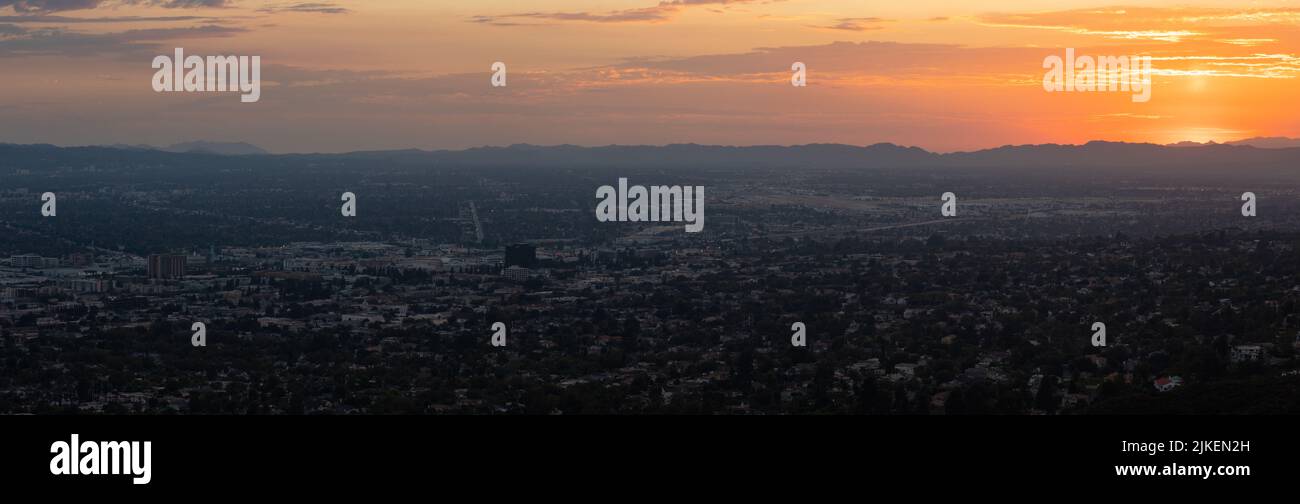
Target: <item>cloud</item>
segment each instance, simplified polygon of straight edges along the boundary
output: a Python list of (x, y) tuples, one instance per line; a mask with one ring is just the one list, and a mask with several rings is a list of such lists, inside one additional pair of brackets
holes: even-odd
[(1278, 42), (1278, 39), (1268, 38), (1238, 38), (1236, 39), (1220, 39), (1215, 41), (1223, 43), (1240, 46), (1246, 46), (1250, 47), (1270, 44)]
[(1271, 9), (1236, 9), (1189, 7), (1162, 8), (1148, 7), (1111, 7), (1102, 9), (1082, 9), (1014, 14), (993, 13), (976, 16), (976, 21), (986, 26), (1043, 30), (1120, 40), (1146, 40), (1176, 43), (1191, 39), (1213, 37), (1227, 40), (1248, 41), (1261, 38), (1255, 35), (1263, 27), (1300, 24), (1300, 9), (1293, 8)]
[[(279, 150), (360, 149), (420, 146), (453, 147), (524, 142), (593, 144), (638, 142), (653, 143), (696, 142), (734, 144), (877, 140), (914, 142), (935, 136), (983, 145), (990, 130), (977, 114), (952, 110), (952, 89), (1008, 94), (1024, 93), (1041, 98), (1041, 48), (968, 48), (957, 45), (874, 43), (782, 47), (694, 58), (678, 58), (546, 71), (512, 71), (509, 88), (491, 88), (486, 71), (428, 76), (421, 72), (399, 75), (265, 66), (264, 75), (273, 76), (258, 110), (236, 109), (242, 122), (251, 113), (266, 121), (265, 136), (287, 143), (272, 147)], [(1012, 68), (1033, 74), (1034, 82), (1017, 88), (994, 81), (982, 86), (966, 86), (967, 79), (1008, 69), (991, 61), (1009, 62)], [(789, 87), (790, 60), (796, 56), (808, 62), (813, 82), (805, 93)], [(211, 119), (238, 105), (216, 98), (202, 110), (186, 109), (186, 113)], [(284, 137), (285, 124), (296, 124), (306, 134), (292, 138)], [(935, 80), (935, 68), (945, 68), (944, 79)], [(357, 130), (374, 131), (375, 135), (357, 136)], [(1009, 133), (998, 138), (1019, 138)]]
[[(837, 86), (890, 85), (929, 87), (948, 85), (960, 81), (972, 86), (989, 85), (1030, 86), (1041, 84), (1041, 63), (1046, 55), (1061, 55), (1060, 50), (1029, 47), (973, 47), (960, 45), (866, 41), (862, 42), (836, 42), (824, 45), (760, 48), (742, 53), (704, 55), (678, 58), (631, 58), (601, 75), (599, 80), (605, 82), (673, 84), (694, 83), (766, 83), (788, 80), (790, 62), (803, 61), (820, 84)], [(1164, 77), (1211, 77), (1241, 79), (1300, 79), (1300, 56), (1287, 52), (1260, 53), (1247, 46), (1204, 44), (1186, 47), (1155, 41), (1126, 46), (1124, 53), (1150, 55), (1153, 61), (1153, 75)], [(1081, 46), (1075, 49), (1079, 55), (1111, 54), (1115, 47), (1103, 45), (1095, 47)]]
[(813, 26), (817, 28), (848, 31), (863, 31), (884, 29), (881, 23), (889, 22), (889, 20), (876, 17), (857, 17), (853, 18), (839, 18), (833, 25)]
[[(726, 6), (753, 3), (757, 3), (763, 0), (664, 0), (656, 5), (650, 7), (598, 12), (577, 11), (573, 12), (542, 12), (538, 11), (498, 15), (477, 15), (470, 18), (470, 22), (500, 26), (535, 26), (549, 21), (605, 23), (631, 23), (635, 22), (654, 23), (668, 21), (685, 8), (695, 6), (710, 6), (719, 5)], [(524, 23), (513, 21), (518, 19), (535, 20), (542, 22)]]
[(1036, 73), (1042, 58), (1040, 49), (1024, 48), (976, 48), (950, 44), (904, 43), (877, 41), (837, 42), (822, 45), (757, 48), (745, 53), (718, 54), (666, 59), (629, 59), (624, 66), (646, 68), (715, 76), (730, 76), (781, 73), (788, 79), (790, 62), (801, 61), (806, 62), (810, 71), (822, 76), (831, 71), (842, 73), (866, 73), (877, 75), (932, 74), (935, 68), (944, 68), (946, 78), (960, 72), (981, 71), (995, 62), (1016, 65), (1028, 61), (1028, 69)]
[(97, 7), (101, 2), (101, 0), (0, 0), (0, 8), (7, 7), (12, 7), (16, 12), (25, 13), (29, 12), (34, 13), (89, 9)]
[(532, 12), (490, 16), (481, 15), (472, 17), (472, 22), (497, 26), (521, 26), (541, 24), (542, 23), (523, 23), (508, 21), (512, 19), (526, 19), (546, 21), (577, 21), (603, 23), (647, 22), (660, 22), (668, 20), (677, 8), (667, 9), (660, 7), (624, 10), (602, 13), (576, 12)]
[(87, 33), (54, 28), (25, 29), (14, 36), (0, 37), (0, 58), (7, 57), (40, 55), (77, 56), (111, 55), (129, 59), (157, 54), (157, 48), (165, 42), (201, 38), (228, 37), (248, 31), (243, 28), (215, 25), (202, 25), (191, 27), (139, 29), (105, 33)]
[(18, 13), (32, 13), (37, 14), (55, 12), (94, 9), (103, 5), (116, 5), (121, 4), (157, 6), (167, 8), (201, 8), (224, 7), (229, 4), (231, 0), (86, 0), (0, 0), (0, 8), (11, 7)]
[(300, 12), (330, 14), (343, 14), (351, 12), (350, 10), (333, 3), (323, 2), (305, 2), (301, 3), (276, 5), (264, 7), (257, 10), (260, 12), (268, 13), (291, 12)]
[(1092, 116), (1093, 119), (1124, 118), (1150, 120), (1157, 120), (1164, 119), (1166, 116), (1150, 114), (1139, 114), (1123, 112), (1117, 112), (1119, 113), (1099, 114)]
[(30, 13), (35, 14), (57, 12), (65, 12), (65, 10), (82, 10), (98, 8), (102, 5), (108, 6), (119, 5), (151, 5), (171, 9), (215, 8), (219, 6), (225, 6), (230, 5), (230, 0), (0, 0), (0, 10), (11, 5), (14, 11), (20, 14)]
[(161, 6), (167, 8), (203, 8), (224, 7), (230, 4), (230, 0), (140, 0), (144, 3)]
[(232, 19), (228, 17), (219, 18), (215, 17), (186, 15), (176, 16), (125, 16), (103, 17), (78, 17), (55, 15), (46, 15), (30, 14), (32, 15), (0, 16), (0, 22), (9, 23), (38, 23), (61, 24), (108, 23), (164, 22), (181, 21), (196, 21), (212, 23), (220, 23)]

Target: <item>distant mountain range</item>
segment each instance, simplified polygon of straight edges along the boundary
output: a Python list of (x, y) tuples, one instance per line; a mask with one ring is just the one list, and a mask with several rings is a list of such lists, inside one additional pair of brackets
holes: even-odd
[[(931, 164), (944, 159), (962, 164), (979, 161), (991, 162), (1009, 155), (1017, 159), (1003, 160), (1021, 166), (1028, 161), (1024, 155), (1031, 157), (1081, 154), (1086, 152), (1120, 156), (1154, 153), (1157, 147), (1177, 148), (1233, 146), (1263, 149), (1300, 149), (1300, 139), (1283, 137), (1255, 137), (1226, 143), (1185, 141), (1167, 145), (1095, 141), (1082, 145), (1047, 144), (1008, 146), (975, 151), (944, 154), (933, 153), (920, 148), (881, 143), (863, 147), (840, 144), (812, 144), (793, 146), (749, 146), (743, 147), (684, 144), (657, 146), (614, 145), (601, 147), (583, 147), (571, 145), (543, 146), (520, 144), (503, 147), (484, 147), (453, 151), (449, 150), (427, 151), (416, 149), (380, 151), (363, 151), (339, 154), (343, 156), (421, 159), (439, 158), (474, 164), (550, 164), (571, 162), (614, 162), (638, 164), (642, 162), (666, 162), (670, 164), (733, 164), (747, 158), (766, 164), (811, 159), (860, 159), (868, 156), (873, 162), (897, 165)], [(164, 147), (118, 144), (102, 146), (117, 149), (224, 155), (271, 155), (269, 151), (247, 142), (224, 142), (190, 141)], [(300, 154), (304, 156), (326, 156), (322, 154)], [(1223, 153), (1236, 151), (1217, 150), (1212, 152)]]
[(242, 142), (218, 142), (193, 141), (174, 144), (161, 148), (148, 145), (138, 145), (116, 144), (104, 147), (128, 150), (152, 150), (177, 153), (194, 153), (224, 155), (267, 155), (271, 153), (253, 144)]
[[(1300, 139), (1281, 137), (1254, 137), (1241, 140), (1228, 142), (1224, 143), (1227, 145), (1250, 146), (1258, 148), (1271, 149), (1294, 148), (1300, 147)], [(1191, 147), (1198, 146), (1217, 145), (1217, 143), (1212, 141), (1204, 143), (1186, 141), (1167, 145), (1173, 147)]]
[(95, 160), (126, 159), (143, 156), (151, 161), (163, 162), (187, 155), (249, 155), (284, 161), (319, 161), (380, 162), (399, 165), (583, 167), (624, 167), (813, 168), (1002, 167), (1010, 168), (1033, 167), (1155, 168), (1202, 167), (1211, 170), (1248, 166), (1277, 168), (1280, 172), (1300, 174), (1300, 144), (1298, 139), (1260, 138), (1225, 144), (1184, 143), (1169, 145), (1096, 141), (1081, 145), (1050, 144), (1007, 146), (968, 152), (940, 153), (885, 143), (866, 146), (835, 144), (815, 144), (791, 146), (749, 146), (743, 147), (682, 144), (659, 146), (606, 146), (600, 147), (519, 145), (436, 151), (412, 150), (366, 151), (337, 154), (298, 154), (268, 155), (265, 150), (246, 143), (189, 142), (160, 149), (147, 146), (69, 147), (0, 144), (0, 159), (21, 160), (24, 154), (41, 156), (59, 154), (45, 149), (59, 150), (63, 159)]
[(1283, 148), (1295, 148), (1300, 147), (1300, 139), (1281, 137), (1256, 137), (1254, 138), (1231, 142), (1227, 143), (1231, 145), (1247, 145), (1259, 148), (1268, 148), (1272, 149)]
[[(357, 152), (340, 155), (352, 158), (365, 158), (400, 163), (434, 163), (470, 166), (662, 166), (851, 168), (856, 167), (894, 168), (913, 167), (1132, 167), (1263, 165), (1290, 167), (1300, 171), (1300, 148), (1261, 148), (1248, 145), (1209, 144), (1176, 147), (1153, 144), (1093, 141), (1083, 145), (1062, 145), (1054, 144), (1007, 146), (970, 152), (936, 153), (917, 148), (884, 143), (867, 146), (854, 146), (838, 144), (816, 144), (793, 146), (759, 146), (739, 147), (680, 144), (661, 146), (611, 146), (599, 147), (515, 145), (507, 147), (487, 147), (453, 151), (422, 151), (418, 150)], [(327, 155), (301, 155), (310, 157)]]

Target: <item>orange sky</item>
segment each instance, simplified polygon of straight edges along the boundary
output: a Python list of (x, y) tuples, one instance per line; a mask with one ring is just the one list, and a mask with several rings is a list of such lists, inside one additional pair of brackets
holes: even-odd
[[(1300, 136), (1296, 79), (1300, 72), (1300, 5), (1293, 1), (1114, 2), (1029, 0), (872, 2), (859, 0), (396, 0), (272, 2), (229, 0), (0, 0), (0, 142), (72, 145), (126, 143), (163, 145), (187, 140), (248, 141), (280, 153), (405, 148), (455, 148), (519, 143), (601, 145), (693, 142), (730, 145), (891, 142), (945, 151), (1028, 143), (1077, 143), (1095, 139), (1158, 142), (1229, 140), (1258, 136)], [(152, 59), (175, 47), (200, 55), (226, 54), (262, 56), (262, 100), (251, 104), (225, 93), (154, 93)], [(1084, 56), (1151, 55), (1155, 72), (1150, 102), (1134, 104), (1129, 93), (1050, 93), (1043, 91), (1043, 59), (1069, 48)], [(508, 87), (491, 88), (489, 68), (494, 60), (508, 63)], [(808, 87), (790, 86), (790, 65), (797, 60), (808, 64)]]

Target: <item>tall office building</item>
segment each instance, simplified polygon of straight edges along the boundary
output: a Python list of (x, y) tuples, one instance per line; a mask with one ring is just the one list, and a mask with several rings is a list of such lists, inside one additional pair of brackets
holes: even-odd
[(186, 268), (186, 257), (183, 255), (150, 255), (148, 259), (148, 278), (165, 279), (180, 278), (185, 276)]

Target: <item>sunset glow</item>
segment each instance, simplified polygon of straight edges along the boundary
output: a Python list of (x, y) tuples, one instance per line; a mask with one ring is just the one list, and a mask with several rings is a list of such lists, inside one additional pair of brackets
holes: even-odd
[[(890, 142), (946, 151), (1031, 143), (1228, 141), (1257, 136), (1300, 136), (1296, 97), (1300, 62), (1300, 8), (1287, 1), (1140, 2), (1141, 6), (1077, 0), (966, 2), (919, 1), (894, 3), (835, 0), (587, 0), (450, 2), (405, 0), (316, 2), (196, 1), (78, 1), (0, 0), (0, 58), (6, 91), (0, 101), (0, 142), (72, 145), (127, 143), (165, 144), (194, 139), (255, 142), (275, 152), (336, 151), (401, 148), (454, 148), (521, 143), (598, 145), (694, 142), (727, 145)], [(155, 93), (150, 87), (150, 60), (179, 46), (194, 54), (261, 55), (265, 84), (257, 104), (217, 96)], [(1152, 99), (1135, 104), (1126, 93), (1048, 93), (1043, 91), (1043, 59), (1067, 50), (1096, 55), (1152, 57)], [(509, 88), (489, 87), (489, 66), (499, 60), (510, 67)], [(808, 64), (808, 87), (790, 87), (790, 65), (797, 60)]]

